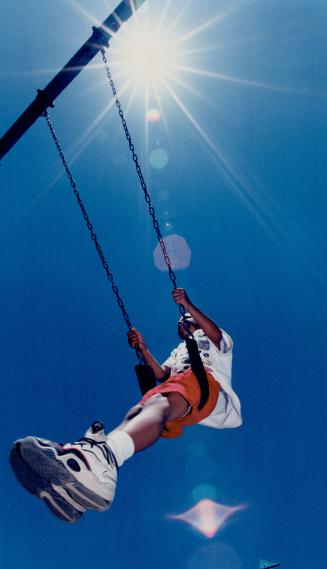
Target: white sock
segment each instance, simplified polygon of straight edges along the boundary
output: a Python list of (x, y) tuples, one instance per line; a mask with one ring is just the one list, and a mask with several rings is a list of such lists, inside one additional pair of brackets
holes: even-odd
[(124, 431), (117, 430), (107, 435), (107, 442), (116, 458), (119, 467), (129, 458), (134, 454), (135, 450), (134, 444), (133, 440), (129, 434)]

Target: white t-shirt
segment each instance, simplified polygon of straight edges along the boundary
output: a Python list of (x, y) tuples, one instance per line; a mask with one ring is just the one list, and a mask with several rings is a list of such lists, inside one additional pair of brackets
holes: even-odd
[[(220, 390), (218, 400), (216, 406), (210, 415), (206, 419), (202, 420), (199, 424), (215, 428), (236, 428), (242, 424), (241, 409), (240, 400), (232, 388), (231, 380), (232, 370), (232, 352), (233, 342), (230, 336), (223, 329), (220, 345), (220, 349), (206, 336), (202, 329), (194, 331), (194, 337), (197, 342), (200, 356), (205, 369), (213, 376), (220, 385)], [(185, 341), (180, 343), (162, 365), (170, 368), (170, 374), (173, 375), (190, 367), (190, 362)]]

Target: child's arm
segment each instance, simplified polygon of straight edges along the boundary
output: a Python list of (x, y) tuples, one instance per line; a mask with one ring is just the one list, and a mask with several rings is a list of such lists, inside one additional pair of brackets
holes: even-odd
[(176, 288), (173, 292), (173, 297), (176, 303), (184, 306), (185, 310), (189, 312), (199, 326), (204, 332), (219, 348), (222, 335), (220, 328), (197, 307), (190, 301), (185, 290), (180, 288)]
[(140, 332), (137, 329), (133, 328), (128, 332), (128, 341), (130, 345), (134, 348), (138, 345), (142, 353), (142, 355), (145, 361), (152, 369), (155, 376), (157, 380), (161, 380), (169, 373), (170, 369), (165, 366), (161, 366), (158, 362), (152, 355), (148, 349)]

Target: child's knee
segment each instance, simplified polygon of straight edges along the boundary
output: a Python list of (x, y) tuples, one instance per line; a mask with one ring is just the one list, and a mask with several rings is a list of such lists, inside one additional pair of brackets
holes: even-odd
[(156, 414), (161, 416), (164, 421), (173, 420), (181, 417), (186, 414), (190, 407), (189, 403), (186, 400), (180, 393), (174, 392), (164, 393), (166, 394), (157, 393), (152, 396), (145, 402), (145, 406), (149, 411), (154, 410)]
[(170, 408), (170, 404), (168, 399), (160, 393), (157, 393), (153, 395), (148, 399), (147, 399), (144, 405), (144, 409), (146, 408), (150, 410), (153, 409), (156, 413), (160, 413), (164, 415), (164, 416), (168, 416), (169, 414)]

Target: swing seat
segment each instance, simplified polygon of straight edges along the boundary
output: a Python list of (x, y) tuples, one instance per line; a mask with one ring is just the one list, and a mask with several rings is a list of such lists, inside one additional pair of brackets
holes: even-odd
[(156, 380), (152, 370), (150, 366), (143, 364), (135, 364), (135, 370), (140, 390), (143, 396), (150, 390), (157, 386)]

